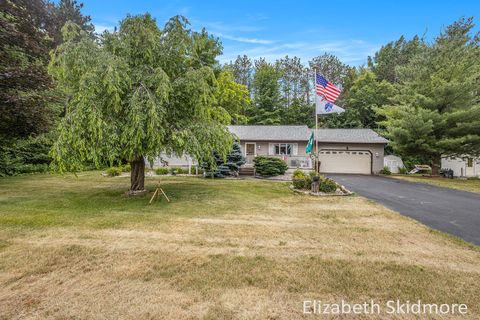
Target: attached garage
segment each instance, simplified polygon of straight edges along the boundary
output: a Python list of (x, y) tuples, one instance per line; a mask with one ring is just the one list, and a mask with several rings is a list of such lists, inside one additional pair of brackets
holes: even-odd
[(388, 141), (370, 129), (317, 129), (319, 168), (320, 172), (327, 173), (366, 174), (376, 174), (384, 167), (384, 148)]
[(339, 173), (362, 174), (372, 174), (372, 155), (370, 151), (366, 150), (358, 151), (348, 150), (319, 150), (320, 171), (324, 173)]

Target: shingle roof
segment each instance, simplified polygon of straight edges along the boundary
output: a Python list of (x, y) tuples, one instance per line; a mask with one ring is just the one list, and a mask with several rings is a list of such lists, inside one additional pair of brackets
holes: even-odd
[(319, 141), (325, 142), (346, 143), (380, 143), (385, 144), (389, 142), (388, 140), (380, 136), (374, 131), (370, 129), (318, 129), (317, 133), (318, 133), (317, 137)]
[[(240, 140), (249, 141), (307, 141), (312, 131), (313, 130), (304, 125), (232, 125), (228, 127), (229, 131), (237, 136)], [(342, 143), (378, 143), (387, 144), (388, 140), (380, 136), (374, 131), (370, 129), (318, 129), (318, 140), (323, 142)]]
[(310, 129), (305, 125), (232, 125), (228, 127), (229, 131), (237, 136), (241, 140), (245, 140), (250, 141), (254, 140), (261, 141), (299, 141), (308, 140), (311, 133)]

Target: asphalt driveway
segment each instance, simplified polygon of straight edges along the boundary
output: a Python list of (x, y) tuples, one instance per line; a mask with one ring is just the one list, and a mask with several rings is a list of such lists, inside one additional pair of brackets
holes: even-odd
[(452, 189), (394, 179), (386, 177), (357, 175), (329, 174), (327, 176), (363, 196), (376, 201), (404, 215), (412, 218), (430, 227), (456, 236), (474, 244), (480, 245), (480, 194), (473, 193)]

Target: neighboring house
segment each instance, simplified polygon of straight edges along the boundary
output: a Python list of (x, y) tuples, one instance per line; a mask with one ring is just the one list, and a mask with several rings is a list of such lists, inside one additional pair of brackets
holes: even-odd
[(394, 173), (399, 173), (399, 169), (404, 167), (404, 165), (402, 160), (400, 157), (393, 155), (388, 155), (384, 157), (384, 166), (388, 167), (391, 172)]
[(463, 157), (443, 157), (441, 160), (441, 169), (449, 169), (453, 170), (453, 175), (457, 177), (480, 177), (480, 157), (474, 157), (467, 156)]
[(146, 159), (145, 161), (147, 165), (152, 169), (160, 167), (176, 167), (174, 168), (183, 167), (188, 168), (192, 167), (197, 166), (197, 162), (191, 157), (187, 155), (179, 156), (162, 154), (161, 158), (156, 158), (154, 161), (150, 162)]
[[(326, 173), (345, 173), (374, 174), (379, 172), (383, 167), (384, 147), (389, 142), (370, 129), (318, 129), (317, 133), (320, 171)], [(276, 156), (285, 160), (290, 168), (298, 168), (313, 169), (311, 156), (306, 153), (306, 147), (310, 136), (313, 131), (306, 126), (280, 125), (276, 126), (250, 125), (232, 125), (227, 128), (240, 140), (240, 144), (247, 161), (246, 166), (252, 166), (254, 157), (260, 155)]]

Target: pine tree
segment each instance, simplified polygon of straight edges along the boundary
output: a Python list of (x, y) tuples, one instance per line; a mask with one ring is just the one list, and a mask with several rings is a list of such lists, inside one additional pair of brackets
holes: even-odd
[(214, 154), (216, 165), (216, 167), (213, 167), (207, 163), (202, 166), (206, 169), (206, 176), (222, 178), (228, 176), (238, 176), (239, 169), (245, 162), (245, 158), (242, 154), (240, 145), (237, 143), (232, 144), (232, 149), (228, 155), (225, 162), (224, 158), (215, 152)]
[(253, 105), (250, 111), (250, 123), (257, 124), (277, 124), (281, 123), (282, 99), (280, 93), (279, 79), (281, 75), (275, 66), (262, 60), (256, 61), (256, 68), (253, 83), (253, 88), (254, 92)]
[(480, 63), (479, 34), (471, 34), (474, 25), (472, 18), (466, 19), (462, 18), (448, 27), (437, 37), (432, 45), (424, 48), (422, 52), (413, 57), (407, 65), (398, 68), (399, 84), (400, 91), (396, 97), (393, 105), (385, 107), (379, 110), (379, 114), (387, 119), (380, 123), (386, 127), (386, 134), (392, 141), (391, 145), (397, 152), (407, 155), (421, 155), (430, 159), (433, 173), (438, 173), (441, 155), (480, 155), (480, 114), (479, 95)]
[(228, 64), (232, 72), (237, 83), (246, 86), (250, 90), (252, 85), (252, 81), (253, 67), (252, 61), (246, 55), (240, 56), (240, 54), (232, 64), (232, 62)]

